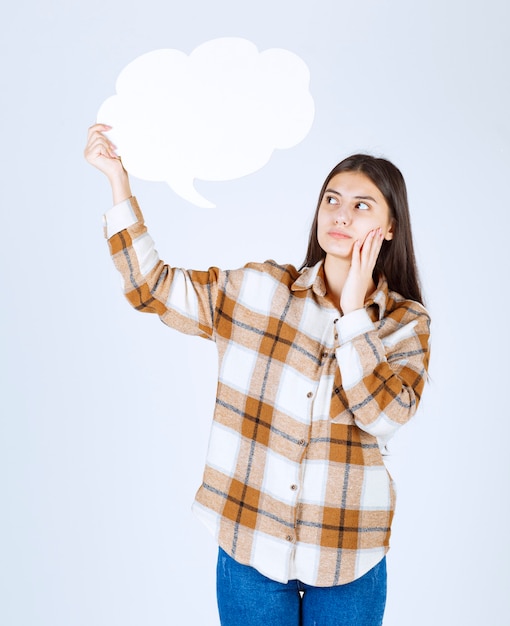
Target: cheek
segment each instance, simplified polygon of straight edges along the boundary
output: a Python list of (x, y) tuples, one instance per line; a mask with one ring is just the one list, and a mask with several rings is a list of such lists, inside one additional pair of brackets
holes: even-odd
[(317, 222), (317, 237), (319, 240), (324, 237), (324, 233), (326, 232), (329, 227), (329, 224), (327, 218), (324, 214), (324, 213), (319, 212)]
[(378, 228), (381, 228), (382, 232), (385, 237), (386, 235), (390, 229), (391, 224), (387, 219), (383, 218), (375, 220), (367, 231), (367, 235), (370, 230)]

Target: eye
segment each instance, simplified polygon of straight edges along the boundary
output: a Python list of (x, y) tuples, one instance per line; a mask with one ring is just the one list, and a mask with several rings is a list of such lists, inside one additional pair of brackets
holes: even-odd
[(338, 204), (338, 200), (336, 197), (332, 196), (326, 196), (326, 204), (333, 205), (334, 205)]
[(360, 210), (367, 210), (371, 207), (364, 202), (359, 202), (356, 204), (356, 208)]

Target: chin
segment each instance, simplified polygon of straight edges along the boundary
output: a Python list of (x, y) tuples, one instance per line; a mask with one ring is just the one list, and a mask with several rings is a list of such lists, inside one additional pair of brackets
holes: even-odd
[(331, 251), (327, 252), (326, 253), (326, 258), (334, 259), (336, 261), (348, 263), (350, 264), (352, 259), (352, 251), (347, 252)]

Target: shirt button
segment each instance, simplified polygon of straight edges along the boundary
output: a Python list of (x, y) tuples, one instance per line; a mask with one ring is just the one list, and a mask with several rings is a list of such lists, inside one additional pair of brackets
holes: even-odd
[(335, 333), (334, 338), (336, 341), (338, 339), (338, 335), (339, 334)]
[(286, 539), (288, 542), (292, 542), (293, 541), (293, 537), (291, 535), (287, 535), (286, 538)]
[(313, 395), (313, 391), (312, 393), (311, 391), (307, 393), (307, 398), (311, 398)]
[(307, 445), (306, 444), (306, 441), (303, 439), (302, 439), (298, 441), (298, 445), (303, 446)]
[(293, 491), (297, 490), (298, 486), (296, 484), (292, 484), (290, 488), (292, 489), (290, 490), (295, 490)]

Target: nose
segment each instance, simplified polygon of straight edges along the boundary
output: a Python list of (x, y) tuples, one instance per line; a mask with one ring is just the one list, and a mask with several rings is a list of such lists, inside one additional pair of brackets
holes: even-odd
[(337, 209), (335, 213), (335, 224), (341, 224), (346, 225), (351, 222), (351, 218), (350, 209), (347, 203), (343, 202), (339, 204)]

